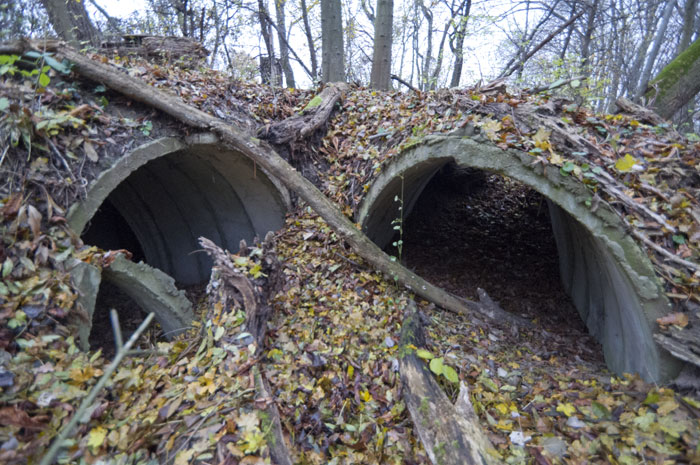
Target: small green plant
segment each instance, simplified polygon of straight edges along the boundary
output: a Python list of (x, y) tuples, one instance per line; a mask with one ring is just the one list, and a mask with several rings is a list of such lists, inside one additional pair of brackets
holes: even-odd
[(404, 178), (401, 174), (401, 190), (400, 195), (395, 195), (394, 201), (398, 203), (398, 217), (392, 220), (392, 226), (393, 230), (398, 232), (399, 238), (391, 244), (397, 249), (397, 256), (392, 256), (392, 260), (396, 261), (397, 257), (400, 263), (402, 259), (403, 243), (403, 227), (404, 221), (403, 217), (404, 195)]

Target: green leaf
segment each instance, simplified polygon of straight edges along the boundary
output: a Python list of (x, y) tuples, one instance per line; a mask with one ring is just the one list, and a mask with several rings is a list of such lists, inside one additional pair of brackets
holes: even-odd
[(499, 388), (498, 387), (494, 381), (490, 379), (485, 377), (481, 377), (479, 380), (484, 387), (489, 391), (494, 393), (498, 393), (499, 392)]
[(685, 237), (682, 235), (673, 235), (672, 238), (674, 243), (679, 244), (677, 245), (682, 245), (686, 243)]
[(658, 403), (660, 399), (660, 396), (658, 392), (659, 391), (653, 390), (648, 393), (648, 394), (643, 402), (644, 405), (649, 405)]
[(459, 378), (457, 373), (455, 369), (450, 366), (446, 365), (443, 365), (443, 373), (442, 373), (449, 381), (453, 383), (457, 383), (459, 382)]
[(88, 436), (88, 441), (87, 445), (94, 451), (102, 446), (107, 435), (108, 431), (103, 426), (99, 426), (92, 429)]
[(63, 74), (67, 74), (70, 73), (70, 67), (67, 61), (61, 62), (52, 57), (47, 54), (44, 55), (44, 60), (50, 67), (59, 72)]
[(48, 75), (44, 73), (41, 73), (39, 77), (39, 82), (40, 86), (45, 87), (46, 87), (49, 85), (50, 81), (50, 79)]
[(443, 359), (444, 358), (440, 357), (439, 358), (435, 358), (430, 361), (430, 368), (432, 372), (436, 375), (444, 374), (443, 373), (444, 366), (443, 363)]
[(598, 418), (608, 418), (612, 415), (611, 414), (608, 408), (604, 405), (598, 402), (593, 401), (595, 402), (592, 402), (592, 411), (594, 415)]
[(572, 172), (575, 168), (576, 166), (573, 162), (569, 161), (568, 161), (562, 166), (561, 170), (567, 173), (568, 173)]
[(6, 278), (12, 271), (14, 267), (14, 264), (11, 258), (7, 257), (2, 266), (2, 278)]
[(581, 85), (581, 81), (577, 79), (571, 82), (570, 85), (573, 88), (577, 88)]
[(430, 352), (424, 349), (417, 349), (416, 354), (419, 358), (426, 360), (430, 360), (434, 358), (434, 355)]
[(1, 98), (0, 99), (0, 111), (3, 111), (9, 108), (9, 100), (5, 97)]

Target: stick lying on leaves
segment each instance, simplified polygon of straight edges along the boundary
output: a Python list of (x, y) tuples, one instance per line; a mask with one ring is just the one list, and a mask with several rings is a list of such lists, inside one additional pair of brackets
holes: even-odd
[(62, 447), (64, 442), (72, 433), (74, 428), (84, 415), (88, 407), (92, 405), (95, 399), (107, 382), (122, 360), (128, 353), (141, 334), (148, 326), (156, 314), (152, 312), (146, 318), (132, 335), (128, 341), (118, 350), (115, 357), (97, 383), (91, 390), (69, 422), (60, 432), (57, 436), (49, 449), (42, 459), (39, 465), (49, 465), (53, 463), (56, 456)]
[(242, 154), (261, 166), (297, 194), (314, 209), (342, 239), (346, 241), (359, 255), (377, 270), (392, 278), (416, 294), (449, 311), (468, 315), (475, 311), (498, 321), (523, 323), (522, 319), (505, 312), (485, 312), (480, 304), (462, 299), (431, 284), (394, 261), (363, 233), (320, 191), (274, 151), (270, 146), (242, 132), (237, 128), (184, 102), (178, 97), (154, 88), (135, 78), (126, 75), (113, 66), (95, 61), (79, 53), (74, 49), (61, 42), (51, 41), (20, 41), (14, 43), (14, 52), (19, 54), (32, 50), (44, 50), (57, 53), (73, 63), (73, 70), (87, 78), (99, 82), (132, 99), (149, 105), (195, 128), (215, 132), (226, 147)]

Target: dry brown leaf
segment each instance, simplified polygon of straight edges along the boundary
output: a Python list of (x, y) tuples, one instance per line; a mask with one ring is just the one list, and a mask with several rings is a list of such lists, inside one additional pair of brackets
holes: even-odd
[(665, 316), (656, 320), (659, 325), (663, 326), (674, 325), (678, 326), (683, 327), (687, 326), (689, 322), (688, 317), (685, 313), (679, 312), (675, 312), (677, 313), (672, 313)]

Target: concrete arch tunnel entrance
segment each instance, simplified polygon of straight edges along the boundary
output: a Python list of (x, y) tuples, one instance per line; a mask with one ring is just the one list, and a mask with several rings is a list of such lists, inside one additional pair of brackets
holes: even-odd
[[(68, 215), (68, 222), (87, 244), (113, 250), (126, 249), (133, 253), (135, 261), (142, 259), (146, 264), (137, 264), (122, 259), (117, 266), (106, 267), (100, 277), (123, 290), (145, 311), (155, 311), (157, 319), (165, 331), (175, 332), (183, 326), (188, 326), (193, 317), (191, 306), (182, 292), (177, 290), (173, 281), (186, 286), (208, 282), (212, 263), (206, 254), (196, 252), (200, 249), (198, 238), (204, 236), (225, 249), (237, 251), (241, 240), (251, 241), (283, 226), (285, 214), (289, 207), (289, 194), (281, 185), (241, 154), (220, 148), (217, 137), (209, 133), (188, 138), (163, 138), (139, 147), (127, 154), (106, 170), (90, 185), (85, 199), (72, 207)], [(159, 277), (145, 287), (140, 283), (146, 275)]]
[(592, 197), (587, 188), (577, 181), (561, 175), (557, 167), (532, 164), (532, 157), (525, 153), (501, 150), (489, 142), (454, 136), (434, 136), (418, 146), (405, 151), (390, 162), (372, 184), (359, 209), (357, 217), (367, 235), (382, 248), (392, 240), (394, 233), (392, 222), (398, 215), (395, 197), (403, 191), (404, 219), (409, 216), (427, 185), (440, 169), (451, 162), (460, 167), (505, 175), (540, 193), (546, 200), (556, 247), (562, 284), (591, 335), (602, 345), (605, 362), (611, 370), (619, 374), (626, 372), (639, 373), (645, 380), (660, 382), (669, 380), (677, 374), (681, 364), (669, 354), (658, 347), (652, 337), (656, 319), (668, 313), (669, 305), (647, 256), (625, 232), (617, 215), (603, 206), (594, 211), (585, 204)]

